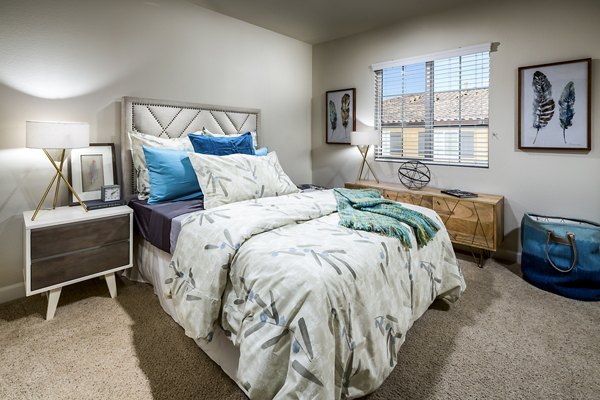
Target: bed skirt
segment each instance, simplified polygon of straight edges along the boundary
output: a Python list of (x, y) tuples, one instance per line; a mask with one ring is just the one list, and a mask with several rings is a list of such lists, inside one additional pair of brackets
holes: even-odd
[[(133, 281), (152, 284), (154, 292), (158, 297), (163, 310), (175, 320), (179, 324), (176, 316), (174, 307), (170, 299), (167, 299), (160, 288), (166, 274), (171, 258), (170, 254), (154, 246), (150, 243), (136, 235), (134, 238), (134, 267), (125, 271), (122, 275)], [(238, 385), (243, 392), (247, 395), (246, 391), (237, 379), (237, 373), (240, 355), (239, 350), (225, 335), (221, 327), (216, 327), (211, 343), (201, 339), (195, 340), (196, 344), (215, 362), (219, 365), (224, 372)]]

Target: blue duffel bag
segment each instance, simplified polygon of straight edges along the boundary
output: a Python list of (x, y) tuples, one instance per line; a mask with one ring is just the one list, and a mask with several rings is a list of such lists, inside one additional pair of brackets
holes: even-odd
[(521, 224), (521, 237), (522, 253), (521, 266), (524, 280), (541, 289), (574, 299), (591, 301), (600, 300), (600, 224), (589, 221), (525, 214)]

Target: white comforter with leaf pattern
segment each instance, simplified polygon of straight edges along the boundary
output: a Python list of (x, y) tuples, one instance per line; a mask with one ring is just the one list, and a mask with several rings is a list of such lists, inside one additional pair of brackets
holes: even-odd
[[(376, 389), (391, 372), (396, 364), (396, 356), (408, 330), (437, 297), (454, 302), (466, 288), (447, 233), (443, 227), (426, 247), (417, 250), (414, 237), (412, 249), (403, 249), (397, 239), (340, 227), (333, 191), (318, 191), (235, 203), (192, 214), (184, 221), (164, 288), (174, 303), (178, 319), (189, 337), (211, 339), (215, 325), (219, 324), (241, 352), (237, 379), (252, 398), (262, 399), (277, 398), (332, 399), (359, 397)], [(414, 206), (408, 206), (426, 214), (443, 225), (434, 211)]]

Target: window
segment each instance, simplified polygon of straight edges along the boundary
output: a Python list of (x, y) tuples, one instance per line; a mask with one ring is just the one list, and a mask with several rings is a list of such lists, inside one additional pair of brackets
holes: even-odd
[(374, 64), (376, 98), (375, 111), (375, 122), (381, 133), (381, 145), (377, 147), (375, 156), (377, 161), (399, 161), (405, 159), (416, 159), (426, 163), (483, 167), (488, 167), (489, 44), (485, 44), (411, 59)]

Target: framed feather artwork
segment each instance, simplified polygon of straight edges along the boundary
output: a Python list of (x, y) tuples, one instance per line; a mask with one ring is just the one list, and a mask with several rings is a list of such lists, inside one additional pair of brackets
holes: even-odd
[(518, 130), (518, 148), (526, 150), (532, 149), (547, 150), (578, 150), (589, 151), (591, 147), (591, 58), (577, 60), (530, 66), (518, 68), (518, 96), (519, 100), (518, 117), (519, 121)]
[(355, 105), (355, 87), (349, 89), (335, 90), (326, 92), (326, 108), (325, 112), (326, 118), (326, 143), (331, 144), (350, 144), (350, 140), (351, 132), (356, 130)]

